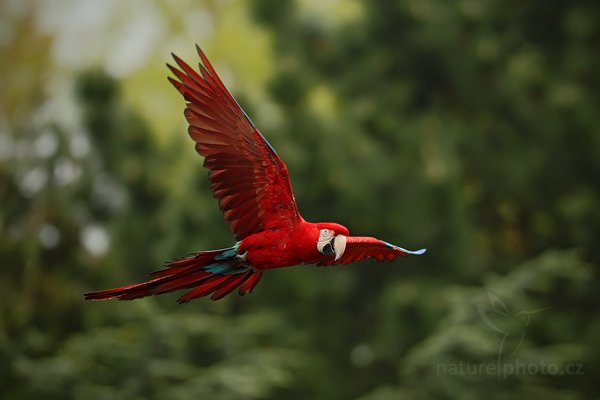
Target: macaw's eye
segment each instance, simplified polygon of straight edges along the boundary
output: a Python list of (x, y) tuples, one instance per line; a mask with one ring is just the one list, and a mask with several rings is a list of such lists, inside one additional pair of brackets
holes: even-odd
[(333, 255), (335, 254), (334, 241), (336, 239), (332, 239), (332, 240), (325, 244), (322, 249), (322, 253), (325, 255)]

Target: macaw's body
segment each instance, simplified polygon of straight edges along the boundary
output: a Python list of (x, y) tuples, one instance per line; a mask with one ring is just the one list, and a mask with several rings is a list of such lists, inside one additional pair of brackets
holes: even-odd
[(226, 220), (230, 225), (238, 241), (233, 247), (223, 249), (199, 252), (188, 257), (167, 263), (164, 269), (151, 273), (152, 279), (142, 283), (85, 294), (86, 299), (111, 299), (128, 300), (185, 289), (190, 290), (177, 300), (185, 303), (194, 298), (210, 295), (214, 301), (237, 289), (240, 295), (250, 292), (259, 281), (264, 270), (306, 264), (328, 266), (347, 263), (368, 258), (383, 261), (410, 254), (422, 254), (425, 250), (412, 252), (372, 237), (350, 237), (347, 228), (337, 223), (312, 223), (304, 220), (297, 209), (286, 166), (227, 90), (203, 53), (197, 48), (202, 61), (199, 74), (177, 57), (173, 56), (180, 69), (167, 65), (178, 79), (168, 78), (188, 103), (184, 114), (189, 124), (189, 134), (196, 143), (196, 150), (204, 159), (204, 165), (208, 170), (212, 189)]

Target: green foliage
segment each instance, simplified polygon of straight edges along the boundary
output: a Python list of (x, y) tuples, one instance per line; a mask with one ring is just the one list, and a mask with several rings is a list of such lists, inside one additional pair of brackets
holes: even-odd
[[(7, 398), (53, 398), (264, 399), (530, 398), (571, 399), (596, 397), (600, 342), (597, 233), (600, 229), (600, 161), (598, 51), (600, 7), (594, 2), (517, 3), (465, 1), (344, 2), (349, 11), (316, 12), (314, 2), (255, 0), (245, 6), (273, 41), (273, 75), (264, 87), (270, 109), (255, 102), (255, 93), (235, 94), (288, 165), (299, 206), (306, 219), (340, 221), (356, 234), (376, 236), (409, 248), (428, 247), (428, 254), (387, 264), (366, 263), (336, 268), (301, 267), (269, 272), (251, 296), (175, 306), (176, 294), (130, 302), (84, 302), (80, 293), (140, 280), (164, 261), (197, 250), (228, 246), (233, 241), (209, 189), (206, 174), (183, 130), (160, 143), (148, 122), (122, 100), (122, 83), (98, 68), (71, 77), (73, 105), (60, 107), (43, 88), (41, 71), (60, 78), (46, 53), (51, 36), (36, 34), (28, 17), (14, 24), (15, 43), (0, 44), (14, 62), (0, 64), (4, 76), (16, 76), (3, 87), (0, 115), (0, 340), (0, 392)], [(38, 43), (41, 50), (34, 55), (25, 43)], [(27, 80), (18, 77), (21, 70), (32, 72)]]
[(27, 391), (34, 397), (62, 399), (69, 392), (73, 398), (108, 398), (121, 399), (154, 397), (168, 399), (186, 399), (192, 397), (205, 397), (231, 399), (244, 399), (263, 398), (275, 387), (285, 386), (291, 382), (294, 374), (305, 362), (306, 356), (289, 348), (269, 345), (278, 330), (279, 317), (257, 313), (239, 316), (234, 322), (224, 316), (211, 316), (188, 313), (163, 314), (158, 307), (136, 306), (136, 315), (128, 321), (119, 321), (119, 325), (99, 328), (93, 331), (74, 335), (65, 341), (53, 356), (39, 359), (20, 359), (16, 365), (17, 370), (34, 384)]

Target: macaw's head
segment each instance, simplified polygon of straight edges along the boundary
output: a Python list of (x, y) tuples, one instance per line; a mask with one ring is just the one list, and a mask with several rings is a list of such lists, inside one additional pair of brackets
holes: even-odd
[(335, 256), (336, 261), (343, 255), (346, 247), (347, 237), (349, 234), (348, 228), (336, 223), (320, 223), (316, 225), (319, 229), (319, 237), (317, 243), (317, 250), (322, 254)]

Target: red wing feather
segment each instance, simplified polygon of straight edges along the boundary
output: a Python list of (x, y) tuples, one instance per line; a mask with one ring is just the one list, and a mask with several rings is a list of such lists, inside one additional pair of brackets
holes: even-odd
[(255, 271), (241, 284), (238, 290), (238, 294), (242, 296), (248, 293), (252, 292), (253, 288), (257, 285), (260, 280), (262, 276), (262, 271)]
[(327, 260), (320, 262), (319, 265), (328, 266), (342, 264), (348, 264), (357, 261), (368, 259), (372, 259), (378, 261), (393, 261), (399, 256), (405, 257), (411, 254), (423, 254), (426, 250), (410, 251), (375, 238), (371, 237), (358, 237), (348, 236), (347, 238), (345, 251), (340, 259), (335, 261), (333, 256), (327, 258)]
[(169, 77), (170, 81), (185, 98), (187, 106), (184, 114), (189, 124), (188, 133), (196, 143), (196, 151), (204, 157), (204, 165), (208, 170), (212, 189), (226, 220), (232, 228), (237, 240), (241, 240), (248, 235), (268, 229), (288, 227), (295, 225), (300, 218), (293, 194), (286, 166), (248, 117), (225, 87), (203, 52), (197, 47), (198, 53), (202, 61), (199, 66), (200, 75), (174, 54), (173, 57), (179, 68), (167, 65), (178, 80)]

